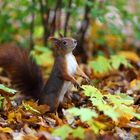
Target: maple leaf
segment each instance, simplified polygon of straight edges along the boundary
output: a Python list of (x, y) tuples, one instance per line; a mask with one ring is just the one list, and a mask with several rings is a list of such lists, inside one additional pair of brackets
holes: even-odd
[(84, 130), (85, 132), (84, 128), (80, 127), (78, 127), (74, 129), (73, 130), (70, 126), (66, 125), (62, 125), (64, 126), (57, 127), (53, 132), (52, 135), (55, 136), (61, 137), (62, 140), (65, 140), (69, 135), (70, 133), (74, 138), (78, 138), (83, 139), (84, 137)]
[(74, 138), (78, 138), (83, 139), (84, 137), (84, 132), (85, 132), (84, 128), (80, 127), (78, 127), (72, 131), (72, 135)]
[(102, 56), (98, 56), (96, 60), (90, 62), (89, 64), (93, 69), (95, 73), (101, 73), (99, 74), (104, 73), (108, 73), (108, 72), (113, 70), (116, 69), (116, 70), (119, 69), (120, 66), (123, 65), (128, 68), (132, 68), (132, 65), (130, 64), (126, 58), (121, 55), (113, 55), (109, 58), (111, 59), (108, 59)]
[(101, 73), (105, 73), (112, 69), (109, 61), (107, 61), (109, 60), (102, 56), (99, 56), (96, 61), (94, 61), (90, 62), (90, 66), (93, 67), (94, 71), (97, 72)]
[[(135, 109), (132, 107), (131, 107), (134, 102), (134, 99), (131, 97), (127, 95), (125, 95), (121, 93), (120, 94), (112, 95), (108, 93), (107, 95), (103, 95), (98, 89), (92, 86), (84, 85), (82, 87), (84, 90), (85, 95), (89, 96), (91, 101), (94, 107), (95, 106), (96, 106), (98, 110), (103, 112), (106, 115), (111, 118), (113, 119), (111, 120), (118, 121), (119, 119), (119, 118), (123, 117), (129, 120), (135, 117), (139, 119), (140, 118), (140, 114), (136, 113)], [(106, 97), (105, 99), (103, 98)]]
[(75, 116), (79, 116), (82, 122), (83, 121), (84, 122), (89, 120), (92, 119), (93, 116), (94, 118), (98, 117), (97, 113), (95, 111), (88, 108), (80, 108), (80, 109), (75, 107), (73, 108), (71, 108), (67, 110), (67, 111)]
[(128, 61), (126, 58), (121, 55), (112, 55), (110, 61), (111, 64), (114, 69), (120, 69), (118, 68), (122, 65), (121, 64), (125, 66), (126, 67), (132, 67), (132, 66)]
[(57, 128), (53, 131), (52, 135), (55, 136), (61, 137), (62, 140), (66, 139), (68, 137), (69, 133), (71, 133), (73, 131), (71, 127), (67, 125), (63, 125), (63, 126)]

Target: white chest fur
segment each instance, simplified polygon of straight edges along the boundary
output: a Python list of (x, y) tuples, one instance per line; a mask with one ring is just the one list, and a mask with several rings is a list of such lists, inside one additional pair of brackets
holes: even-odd
[(67, 68), (68, 74), (73, 75), (76, 73), (77, 65), (76, 59), (75, 58), (72, 53), (70, 53), (65, 56), (66, 58)]
[[(74, 75), (76, 73), (77, 65), (78, 65), (76, 60), (72, 53), (70, 53), (65, 56), (66, 58), (67, 70), (69, 75)], [(61, 90), (60, 94), (59, 101), (62, 102), (65, 94), (68, 90), (72, 88), (73, 84), (71, 82), (67, 81), (65, 81)]]

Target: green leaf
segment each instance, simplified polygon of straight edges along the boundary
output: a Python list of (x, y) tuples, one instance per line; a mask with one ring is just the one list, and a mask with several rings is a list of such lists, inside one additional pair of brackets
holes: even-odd
[(92, 130), (93, 130), (95, 134), (98, 134), (100, 130), (105, 128), (105, 124), (101, 123), (103, 122), (93, 121), (88, 121), (88, 124)]
[[(121, 93), (120, 94), (116, 94), (115, 96), (111, 94), (106, 95), (107, 99), (108, 97), (110, 101), (115, 105), (119, 105), (123, 104), (128, 105), (132, 105), (134, 102), (133, 98), (125, 94)], [(118, 95), (118, 96), (117, 97), (117, 95)]]
[(2, 84), (0, 84), (0, 89), (8, 93), (15, 94), (17, 91), (13, 89), (7, 87)]
[(63, 140), (65, 140), (69, 135), (70, 133), (74, 138), (78, 138), (83, 139), (84, 137), (84, 130), (85, 132), (84, 128), (80, 127), (78, 127), (74, 129), (73, 130), (70, 126), (66, 125), (62, 125), (64, 126), (57, 127), (53, 132), (52, 135), (55, 136), (59, 137)]
[(137, 29), (137, 31), (135, 31), (135, 38), (138, 40), (140, 40), (140, 33)]
[(104, 73), (105, 73), (111, 70), (112, 69), (109, 61), (107, 61), (109, 60), (102, 56), (99, 56), (96, 61), (92, 61), (90, 64), (90, 65), (94, 70), (95, 72)]
[(75, 107), (73, 108), (71, 108), (67, 110), (68, 112), (75, 116), (79, 116), (82, 122), (88, 121), (94, 117), (94, 118), (98, 117), (97, 113), (95, 111), (88, 108), (80, 108), (80, 109)]
[(34, 49), (37, 51), (40, 51), (38, 52), (43, 53), (52, 54), (52, 51), (48, 48), (47, 48), (44, 46), (39, 45), (35, 45)]
[(131, 68), (132, 66), (125, 57), (124, 57), (120, 55), (112, 55), (110, 59), (108, 59), (103, 56), (98, 56), (96, 60), (90, 62), (89, 64), (94, 71), (98, 73), (106, 73), (115, 69), (119, 69), (120, 66), (123, 65), (128, 68)]
[(75, 139), (76, 138), (84, 139), (84, 132), (85, 132), (84, 128), (80, 127), (77, 127), (77, 128), (73, 130), (72, 135)]
[(114, 108), (106, 103), (104, 100), (104, 102), (97, 98), (93, 98), (89, 99), (91, 100), (93, 105), (97, 107), (99, 111), (101, 111), (106, 115), (111, 118), (113, 119), (111, 120), (117, 121), (120, 116), (118, 112), (115, 111), (115, 108)]
[[(37, 45), (33, 48), (35, 49), (31, 52), (31, 54), (35, 59), (37, 63), (38, 64), (43, 66), (46, 65), (44, 66), (51, 64), (52, 64), (54, 59), (52, 55), (52, 51), (48, 48), (47, 48), (43, 46)], [(46, 60), (47, 57), (47, 62)]]
[(52, 135), (55, 136), (61, 137), (62, 140), (65, 140), (72, 131), (73, 131), (71, 127), (67, 125), (63, 125), (63, 126), (57, 128), (53, 131)]
[(37, 26), (39, 27), (36, 27), (33, 34), (34, 38), (41, 38), (43, 35), (43, 27), (41, 26)]
[(131, 65), (126, 58), (120, 55), (112, 55), (111, 58), (110, 63), (111, 61), (111, 64), (114, 69), (119, 69), (120, 65), (122, 64), (126, 67), (131, 67)]
[[(91, 86), (85, 85), (81, 87), (84, 89), (85, 96), (86, 95), (91, 98), (88, 99), (92, 102), (92, 103), (98, 110), (102, 112), (107, 116), (111, 118), (112, 118), (112, 120), (116, 121), (121, 117), (130, 116), (132, 116), (128, 118), (134, 117), (138, 117), (136, 118), (140, 119), (140, 114), (136, 113), (135, 109), (132, 106), (133, 102), (134, 104), (134, 99), (131, 97), (122, 93), (121, 93), (114, 95), (107, 93), (109, 94), (104, 95), (96, 88)], [(78, 110), (77, 111), (78, 113)]]
[(104, 17), (105, 16), (99, 16), (98, 18), (101, 23), (105, 23), (106, 21)]
[(98, 89), (93, 86), (82, 85), (83, 90), (84, 88), (85, 93), (84, 93), (86, 96), (95, 97), (101, 100), (102, 100), (102, 96), (103, 97), (101, 93)]

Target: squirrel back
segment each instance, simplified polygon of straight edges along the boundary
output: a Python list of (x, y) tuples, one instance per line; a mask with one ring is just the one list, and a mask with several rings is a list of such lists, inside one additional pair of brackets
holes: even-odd
[(27, 96), (30, 96), (35, 99), (39, 99), (42, 93), (43, 85), (43, 80), (41, 72), (39, 68), (36, 64), (33, 59), (26, 50), (20, 47), (18, 47), (14, 45), (5, 44), (5, 45), (0, 46), (0, 67), (3, 67), (8, 73), (12, 82), (18, 90), (22, 93)]

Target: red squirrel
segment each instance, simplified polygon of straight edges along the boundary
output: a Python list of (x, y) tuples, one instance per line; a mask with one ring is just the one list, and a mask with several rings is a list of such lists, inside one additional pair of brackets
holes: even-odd
[[(12, 81), (12, 82), (19, 91), (23, 94), (27, 96), (31, 96), (34, 100), (36, 100), (41, 104), (47, 104), (50, 108), (49, 112), (55, 112), (62, 101), (65, 94), (73, 85), (75, 86), (79, 86), (79, 85), (74, 77), (79, 76), (87, 80), (89, 80), (88, 76), (80, 69), (74, 56), (72, 53), (77, 44), (76, 40), (72, 38), (65, 38), (61, 34), (59, 38), (52, 37), (48, 38), (54, 43), (55, 59), (55, 61), (50, 75), (46, 83), (44, 83), (40, 69), (37, 65), (34, 60), (29, 54), (26, 50), (20, 47), (5, 45), (0, 47), (0, 67), (3, 67), (8, 73)], [(46, 60), (47, 62), (47, 57)]]

